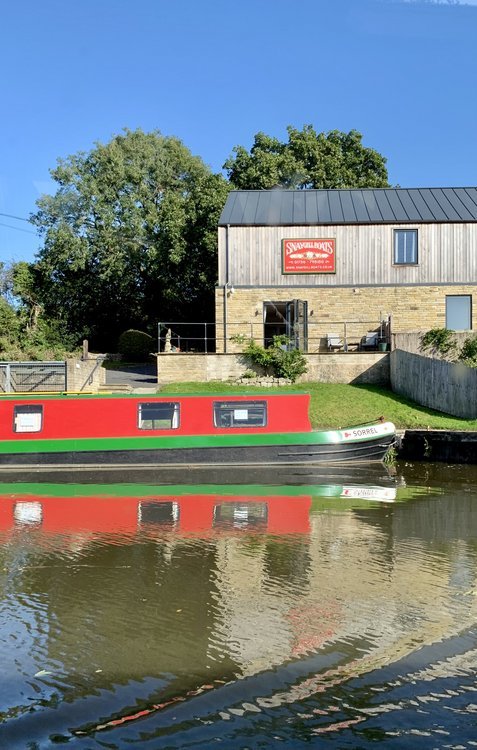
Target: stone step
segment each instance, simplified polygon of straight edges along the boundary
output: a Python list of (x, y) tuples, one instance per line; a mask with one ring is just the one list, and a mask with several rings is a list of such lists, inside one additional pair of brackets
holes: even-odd
[(131, 393), (133, 389), (131, 385), (126, 383), (115, 383), (113, 384), (104, 384), (99, 387), (99, 392), (104, 393)]

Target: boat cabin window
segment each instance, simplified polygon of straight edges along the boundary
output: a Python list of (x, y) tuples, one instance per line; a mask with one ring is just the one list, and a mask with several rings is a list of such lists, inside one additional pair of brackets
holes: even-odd
[(180, 517), (179, 504), (174, 501), (169, 501), (154, 500), (150, 501), (140, 501), (138, 509), (138, 519), (140, 524), (147, 525), (159, 525), (165, 527), (172, 527), (177, 524)]
[(179, 403), (171, 402), (151, 402), (138, 404), (138, 428), (144, 430), (175, 429), (179, 427), (180, 421), (180, 414)]
[(27, 433), (40, 432), (42, 428), (43, 414), (43, 405), (18, 405), (14, 407), (13, 431), (19, 433)]
[(268, 507), (267, 503), (249, 502), (238, 503), (230, 502), (224, 502), (214, 506), (213, 524), (214, 528), (218, 528), (224, 530), (232, 530), (236, 529), (245, 530), (253, 530), (252, 529), (265, 531), (267, 526), (268, 514)]
[(264, 427), (267, 423), (267, 405), (266, 401), (224, 401), (222, 402), (214, 402), (213, 406), (214, 410), (214, 426), (222, 428), (235, 427)]

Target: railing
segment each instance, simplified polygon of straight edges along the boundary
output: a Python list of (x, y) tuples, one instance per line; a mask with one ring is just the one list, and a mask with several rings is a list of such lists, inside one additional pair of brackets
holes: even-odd
[(26, 392), (65, 391), (67, 388), (66, 371), (66, 364), (63, 360), (54, 362), (6, 362), (0, 363), (0, 391), (7, 392)]
[(158, 324), (158, 352), (172, 353), (170, 352), (211, 353), (216, 351), (216, 327), (215, 323), (204, 323), (162, 322)]
[(385, 350), (390, 348), (392, 323), (390, 315), (384, 319), (335, 321), (308, 320), (307, 324), (283, 325), (254, 320), (228, 323), (226, 334), (223, 324), (207, 323), (182, 323), (178, 322), (158, 323), (158, 353), (193, 353), (240, 352), (251, 338), (261, 345), (268, 345), (275, 335), (284, 334), (288, 336), (291, 346), (300, 348), (304, 353), (347, 352)]

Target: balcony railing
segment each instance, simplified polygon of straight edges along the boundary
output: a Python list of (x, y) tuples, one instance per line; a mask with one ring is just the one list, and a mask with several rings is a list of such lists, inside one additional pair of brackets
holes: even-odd
[(265, 346), (272, 341), (275, 335), (287, 335), (291, 347), (298, 348), (305, 353), (343, 353), (385, 350), (390, 348), (391, 336), (391, 315), (381, 320), (357, 320), (337, 321), (309, 320), (305, 326), (304, 323), (279, 325), (256, 320), (228, 323), (226, 333), (222, 323), (197, 322), (193, 323), (173, 322), (162, 322), (158, 324), (158, 352), (166, 354), (171, 353), (236, 353), (242, 351), (250, 339)]

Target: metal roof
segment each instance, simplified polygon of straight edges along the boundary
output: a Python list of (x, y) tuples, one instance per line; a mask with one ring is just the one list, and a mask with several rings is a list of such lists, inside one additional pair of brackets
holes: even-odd
[(477, 222), (477, 187), (461, 188), (409, 188), (312, 190), (239, 190), (230, 192), (219, 220), (219, 225), (252, 226), (398, 223), (461, 222)]

